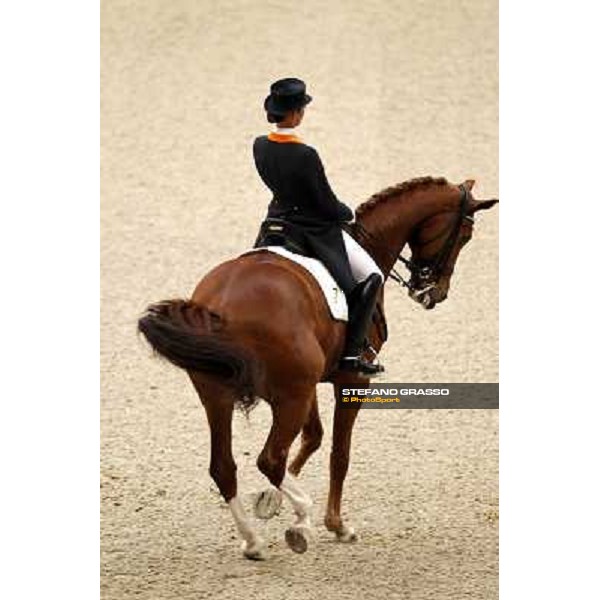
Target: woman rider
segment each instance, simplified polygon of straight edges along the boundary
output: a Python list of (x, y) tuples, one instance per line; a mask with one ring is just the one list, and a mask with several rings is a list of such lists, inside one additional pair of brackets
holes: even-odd
[[(253, 150), (256, 167), (261, 178), (274, 195), (268, 209), (267, 218), (276, 218), (290, 223), (296, 232), (301, 231), (304, 243), (312, 255), (322, 261), (346, 295), (349, 307), (349, 315), (345, 348), (338, 368), (372, 376), (382, 371), (384, 367), (366, 360), (361, 356), (379, 288), (383, 282), (382, 273), (368, 253), (340, 226), (353, 220), (353, 211), (346, 205), (339, 201), (329, 186), (320, 157), (314, 148), (304, 143), (295, 135), (294, 130), (302, 121), (305, 107), (313, 98), (306, 93), (305, 82), (296, 78), (285, 78), (271, 84), (270, 93), (264, 103), (268, 121), (275, 124), (275, 132), (255, 138)], [(266, 244), (259, 238), (257, 246)]]

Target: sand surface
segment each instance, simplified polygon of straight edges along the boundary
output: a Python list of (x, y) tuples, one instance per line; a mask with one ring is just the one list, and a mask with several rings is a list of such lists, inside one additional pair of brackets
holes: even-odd
[[(357, 423), (343, 511), (361, 537), (356, 545), (340, 545), (320, 526), (316, 532), (316, 545), (304, 555), (292, 554), (282, 535), (292, 516), (289, 507), (262, 528), (271, 545), (269, 562), (257, 564), (242, 559), (232, 520), (208, 474), (209, 437), (205, 416), (184, 373), (154, 359), (135, 331), (136, 318), (149, 302), (188, 295), (206, 270), (251, 246), (269, 197), (253, 168), (251, 140), (269, 129), (261, 109), (270, 82), (285, 75), (305, 78), (314, 97), (299, 133), (319, 150), (338, 196), (354, 207), (380, 188), (420, 175), (440, 175), (456, 182), (475, 177), (477, 198), (498, 196), (497, 117), (497, 6), (490, 0), (341, 1), (317, 2), (102, 0), (102, 386), (101, 403), (102, 433), (102, 595), (103, 599), (320, 598), (492, 599), (497, 597), (498, 507), (498, 413), (493, 411), (363, 411)], [(390, 381), (498, 381), (497, 211), (491, 211), (478, 218), (474, 239), (461, 255), (448, 301), (430, 313), (422, 310), (391, 284), (386, 295), (390, 339), (382, 356)], [(243, 498), (249, 509), (252, 494), (265, 486), (254, 465), (270, 424), (269, 410), (261, 404), (248, 419), (237, 413), (234, 423), (234, 448)], [(324, 514), (333, 402), (329, 385), (318, 388), (325, 433), (324, 446), (308, 463), (301, 479), (314, 500), (319, 525)]]

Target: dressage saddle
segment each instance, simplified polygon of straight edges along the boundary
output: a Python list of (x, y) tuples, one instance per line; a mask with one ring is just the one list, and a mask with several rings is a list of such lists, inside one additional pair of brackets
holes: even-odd
[(274, 218), (267, 218), (261, 225), (254, 247), (280, 246), (290, 251), (303, 256), (312, 257), (306, 241), (305, 235), (300, 227), (282, 219)]

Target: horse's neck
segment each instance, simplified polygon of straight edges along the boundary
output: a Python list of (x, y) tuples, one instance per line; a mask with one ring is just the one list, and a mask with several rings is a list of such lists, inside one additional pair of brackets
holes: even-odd
[(448, 191), (440, 188), (427, 190), (416, 190), (395, 198), (391, 197), (380, 205), (374, 207), (371, 211), (358, 221), (370, 235), (366, 245), (368, 250), (386, 277), (390, 272), (401, 252), (417, 226), (424, 220), (431, 216), (448, 209)]

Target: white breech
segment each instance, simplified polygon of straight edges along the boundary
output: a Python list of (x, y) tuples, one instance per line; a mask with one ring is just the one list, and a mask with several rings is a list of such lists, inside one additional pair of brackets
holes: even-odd
[(359, 282), (365, 280), (370, 274), (375, 273), (379, 274), (383, 278), (383, 274), (366, 250), (359, 245), (348, 233), (342, 230), (342, 235), (349, 261), (353, 277)]

